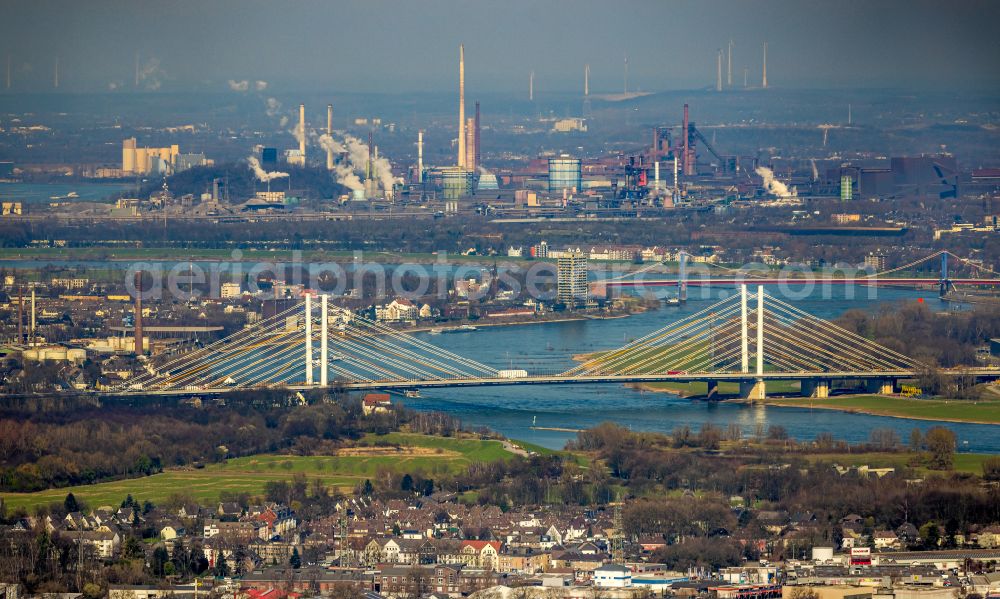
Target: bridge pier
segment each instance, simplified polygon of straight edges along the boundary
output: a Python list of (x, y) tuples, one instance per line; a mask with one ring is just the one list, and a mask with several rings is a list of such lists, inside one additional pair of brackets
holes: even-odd
[(894, 394), (895, 380), (891, 379), (870, 379), (865, 382), (866, 392), (874, 394), (885, 395)]
[(740, 397), (745, 400), (750, 402), (759, 401), (763, 401), (766, 397), (766, 385), (764, 380), (759, 379), (749, 380), (740, 381)]
[(718, 380), (706, 380), (706, 400), (718, 400)]
[(807, 397), (824, 399), (829, 397), (830, 387), (830, 381), (819, 379), (803, 379), (800, 382), (802, 396)]

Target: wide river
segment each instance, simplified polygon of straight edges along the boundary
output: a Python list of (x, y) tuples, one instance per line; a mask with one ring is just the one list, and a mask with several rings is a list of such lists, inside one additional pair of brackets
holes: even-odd
[[(723, 428), (734, 422), (742, 427), (745, 435), (753, 435), (758, 426), (782, 425), (795, 439), (810, 440), (823, 431), (851, 442), (865, 441), (875, 428), (893, 428), (905, 443), (912, 428), (928, 429), (934, 422), (822, 410), (694, 401), (666, 393), (645, 392), (620, 385), (521, 386), (424, 390), (420, 397), (403, 400), (414, 409), (443, 411), (459, 418), (467, 425), (486, 426), (508, 436), (553, 448), (561, 448), (575, 433), (535, 429), (531, 426), (582, 429), (608, 420), (636, 430), (668, 432), (682, 424), (697, 430), (706, 421)], [(629, 341), (700, 310), (733, 289), (713, 289), (710, 298), (702, 298), (700, 289), (691, 293), (696, 297), (680, 307), (665, 307), (626, 318), (482, 328), (472, 333), (433, 335), (422, 334), (423, 338), (444, 348), (495, 367), (559, 372), (574, 365), (572, 355), (619, 347)], [(819, 317), (832, 318), (851, 308), (878, 310), (899, 302), (914, 302), (921, 298), (933, 309), (944, 310), (954, 309), (931, 292), (878, 289), (876, 298), (870, 298), (867, 290), (858, 290), (854, 299), (845, 299), (845, 290), (834, 288), (826, 299), (820, 290), (793, 304)], [(960, 451), (1000, 452), (1000, 426), (946, 423), (957, 434)]]
[[(609, 420), (636, 430), (668, 432), (682, 424), (696, 429), (707, 422), (724, 428), (737, 422), (748, 436), (761, 426), (782, 425), (794, 439), (810, 440), (823, 431), (852, 442), (866, 441), (874, 428), (894, 428), (904, 442), (913, 428), (928, 429), (934, 422), (820, 410), (692, 401), (666, 393), (644, 392), (619, 385), (520, 386), (424, 390), (420, 398), (406, 398), (405, 403), (414, 409), (443, 411), (459, 418), (468, 425), (489, 427), (508, 436), (559, 449), (574, 433), (535, 429), (531, 426), (580, 429)], [(437, 345), (495, 367), (559, 372), (573, 366), (572, 355), (614, 348), (700, 310), (734, 290), (722, 288), (703, 296), (701, 290), (691, 289), (691, 299), (683, 306), (662, 308), (622, 319), (581, 321), (483, 328), (471, 333), (421, 336)], [(866, 289), (855, 290), (855, 297), (848, 299), (843, 288), (818, 290), (791, 303), (817, 316), (831, 319), (852, 308), (876, 310), (899, 302), (924, 300), (932, 309), (949, 310), (955, 306), (941, 302), (933, 292), (879, 289), (874, 299)], [(122, 186), (0, 184), (0, 196), (9, 200), (44, 202), (51, 196), (76, 191), (82, 200), (101, 198)], [(959, 450), (1000, 453), (1000, 426), (946, 423), (958, 436)], [(18, 260), (4, 262), (5, 267), (28, 268), (44, 266), (126, 268), (128, 263), (88, 262), (69, 260)], [(165, 261), (167, 269), (174, 261)]]

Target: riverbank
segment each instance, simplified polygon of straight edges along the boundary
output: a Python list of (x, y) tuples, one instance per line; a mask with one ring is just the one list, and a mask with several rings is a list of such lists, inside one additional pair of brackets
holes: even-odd
[[(398, 332), (407, 333), (413, 333), (430, 332), (436, 330), (442, 333), (452, 334), (470, 332), (483, 328), (560, 323), (593, 320), (613, 320), (627, 318), (636, 314), (645, 312), (647, 308), (640, 306), (627, 313), (617, 313), (597, 315), (576, 314), (568, 316), (562, 316), (555, 318), (546, 318), (528, 317), (523, 320), (515, 318), (483, 322), (482, 320), (472, 321), (461, 321), (452, 323), (429, 326), (424, 325), (408, 328), (397, 329)], [(475, 329), (462, 330), (461, 326), (471, 325)]]
[[(86, 247), (32, 247), (28, 248), (0, 248), (0, 262), (34, 260), (129, 262), (136, 261), (192, 262), (196, 263), (215, 262), (235, 262), (331, 263), (348, 264), (354, 262), (357, 253), (364, 262), (387, 264), (415, 264), (478, 265), (491, 266), (496, 262), (501, 264), (540, 263), (556, 263), (555, 259), (503, 256), (373, 251), (356, 252), (352, 250), (316, 250), (258, 249), (235, 247), (227, 249), (204, 248)], [(628, 262), (602, 261), (601, 264), (625, 273), (643, 266)], [(665, 273), (670, 272), (665, 265), (652, 270)]]
[(885, 417), (931, 421), (993, 425), (1000, 425), (1000, 400), (974, 401), (970, 400), (920, 399), (872, 395), (851, 395), (823, 399), (803, 398), (768, 398), (763, 403), (768, 406), (831, 410)]

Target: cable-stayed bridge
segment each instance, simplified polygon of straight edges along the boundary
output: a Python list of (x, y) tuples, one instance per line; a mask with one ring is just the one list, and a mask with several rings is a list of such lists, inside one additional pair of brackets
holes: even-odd
[[(659, 262), (605, 281), (594, 281), (593, 286), (599, 290), (622, 288), (634, 288), (677, 287), (679, 297), (686, 298), (687, 287), (738, 286), (742, 284), (769, 285), (779, 285), (794, 287), (806, 285), (821, 286), (825, 285), (842, 286), (854, 285), (863, 287), (882, 286), (930, 287), (937, 286), (942, 296), (959, 287), (1000, 287), (1000, 273), (945, 250), (941, 250), (909, 263), (892, 269), (856, 275), (844, 273), (839, 276), (821, 273), (797, 273), (797, 276), (781, 275), (771, 275), (759, 272), (751, 272), (705, 263), (705, 265), (725, 272), (713, 276), (706, 272), (691, 273), (688, 265), (689, 257), (685, 252), (680, 255), (678, 271), (676, 277), (650, 279), (638, 277), (650, 269), (658, 267)], [(933, 277), (907, 275), (913, 268), (940, 259), (939, 276)], [(976, 276), (955, 276), (949, 272), (949, 257), (973, 271)]]
[[(834, 380), (861, 380), (871, 392), (889, 393), (898, 380), (917, 376), (926, 368), (900, 351), (885, 347), (825, 320), (817, 318), (772, 295), (759, 286), (752, 290), (741, 284), (740, 292), (618, 348), (585, 356), (576, 366), (561, 372), (536, 372), (497, 368), (434, 345), (419, 335), (405, 333), (332, 304), (326, 296), (311, 297), (273, 316), (209, 345), (170, 356), (160, 363), (148, 362), (146, 371), (123, 383), (116, 391), (125, 394), (185, 395), (222, 393), (236, 389), (287, 388), (301, 390), (334, 386), (351, 390), (387, 390), (502, 385), (627, 383), (677, 381), (707, 381), (710, 397), (720, 381), (740, 382), (741, 396), (749, 400), (764, 399), (768, 380), (798, 380), (805, 394), (825, 398)], [(963, 370), (965, 374), (987, 379), (1000, 377), (1000, 369)]]

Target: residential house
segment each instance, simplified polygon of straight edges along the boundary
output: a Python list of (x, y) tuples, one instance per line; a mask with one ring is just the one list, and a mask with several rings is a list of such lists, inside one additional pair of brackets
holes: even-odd
[(875, 550), (897, 550), (901, 548), (901, 543), (895, 532), (888, 530), (879, 530), (874, 532), (872, 539)]
[(166, 541), (174, 540), (185, 534), (185, 528), (182, 524), (174, 522), (163, 525), (160, 529), (160, 538)]
[(433, 592), (450, 596), (458, 596), (461, 591), (459, 584), (459, 579), (462, 568), (462, 565), (437, 565), (433, 571), (433, 577), (431, 581), (431, 587)]
[(365, 415), (369, 415), (375, 413), (386, 413), (391, 410), (392, 405), (390, 395), (385, 393), (369, 393), (364, 396), (362, 403), (362, 410)]
[(479, 568), (488, 568), (493, 570), (497, 570), (499, 566), (499, 558), (501, 543), (497, 541), (488, 541), (466, 540), (461, 543), (461, 553), (463, 557), (463, 563), (468, 566)]
[(1000, 548), (1000, 525), (993, 525), (982, 529), (978, 534), (977, 539), (977, 543), (980, 548), (986, 548), (990, 549), (995, 548)]
[(113, 532), (89, 531), (66, 531), (62, 535), (84, 548), (88, 548), (93, 551), (94, 555), (102, 559), (108, 559), (112, 558), (120, 545), (121, 539), (117, 533)]
[(550, 561), (548, 552), (527, 547), (520, 547), (516, 548), (509, 548), (499, 555), (499, 564), (497, 571), (503, 573), (509, 573), (533, 575), (547, 570)]
[(390, 322), (411, 321), (416, 319), (418, 315), (418, 309), (413, 302), (404, 298), (397, 298), (388, 304), (375, 306), (375, 318), (377, 321)]

